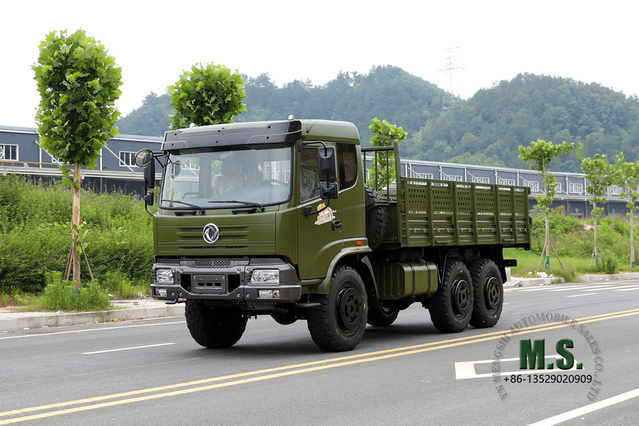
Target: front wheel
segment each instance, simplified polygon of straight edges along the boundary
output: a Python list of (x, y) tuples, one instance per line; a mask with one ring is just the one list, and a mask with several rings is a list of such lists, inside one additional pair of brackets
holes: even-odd
[(246, 327), (247, 320), (238, 309), (221, 307), (207, 307), (203, 300), (186, 299), (185, 315), (188, 328), (194, 340), (199, 344), (208, 348), (226, 348), (232, 346), (239, 341)]
[(367, 321), (368, 309), (366, 291), (362, 280), (358, 273), (350, 267), (343, 266), (336, 269), (333, 274), (330, 289), (328, 295), (312, 295), (312, 301), (317, 302), (321, 305), (307, 313), (308, 327), (312, 338), (318, 347), (326, 351), (333, 352), (346, 351), (354, 349), (362, 339)]

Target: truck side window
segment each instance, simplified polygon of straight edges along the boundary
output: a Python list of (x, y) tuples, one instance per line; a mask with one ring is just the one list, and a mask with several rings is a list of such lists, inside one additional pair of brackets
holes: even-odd
[(320, 193), (320, 186), (318, 169), (317, 148), (305, 148), (300, 153), (300, 202), (304, 202), (313, 198), (319, 197)]
[(338, 165), (339, 185), (340, 190), (344, 190), (351, 187), (356, 183), (357, 177), (357, 169), (359, 162), (357, 161), (356, 148), (355, 144), (340, 143), (336, 143), (336, 149)]

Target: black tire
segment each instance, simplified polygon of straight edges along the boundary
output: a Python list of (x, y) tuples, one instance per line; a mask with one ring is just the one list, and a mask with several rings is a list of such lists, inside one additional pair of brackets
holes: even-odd
[(465, 265), (459, 261), (455, 261), (447, 264), (443, 281), (434, 296), (429, 302), (428, 307), (432, 322), (439, 331), (447, 333), (453, 333), (463, 331), (469, 323), (472, 314), (473, 306), (473, 293), (472, 280), (469, 272)]
[(313, 340), (319, 348), (331, 352), (336, 352), (352, 350), (358, 345), (364, 334), (367, 321), (368, 309), (367, 296), (362, 279), (354, 269), (342, 265), (334, 271), (328, 295), (312, 295), (311, 301), (320, 303), (320, 307), (308, 311), (307, 317), (308, 327)]
[(398, 316), (399, 310), (391, 308), (386, 302), (379, 302), (380, 309), (370, 309), (368, 315), (368, 324), (379, 327), (382, 326), (389, 326), (396, 320)]
[(214, 307), (206, 307), (203, 300), (198, 300), (188, 299), (186, 302), (185, 315), (188, 328), (194, 340), (199, 344), (208, 348), (226, 348), (232, 346), (239, 341), (246, 327), (247, 318), (242, 316), (239, 310), (234, 308)]
[(493, 261), (486, 259), (482, 259), (477, 261), (472, 262), (469, 267), (473, 283), (474, 296), (473, 309), (470, 324), (477, 328), (485, 328), (494, 326), (499, 321), (503, 306), (503, 283), (500, 271), (497, 266)]
[(373, 250), (377, 249), (382, 242), (387, 230), (388, 222), (388, 212), (386, 206), (380, 205), (372, 207), (375, 203), (383, 201), (378, 192), (368, 185), (365, 185), (366, 227), (366, 235), (369, 247)]

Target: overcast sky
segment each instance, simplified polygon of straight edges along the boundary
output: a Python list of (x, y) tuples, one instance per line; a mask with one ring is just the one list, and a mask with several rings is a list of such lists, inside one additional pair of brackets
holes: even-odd
[(266, 0), (141, 2), (136, 0), (95, 2), (83, 0), (37, 1), (5, 1), (0, 7), (2, 22), (0, 26), (0, 125), (34, 127), (35, 110), (39, 101), (31, 65), (37, 61), (39, 44), (50, 31), (65, 29), (73, 32), (80, 27), (103, 44), (122, 69), (122, 95), (115, 105), (123, 116), (140, 106), (143, 98), (152, 91), (161, 94), (178, 79), (181, 72), (198, 62), (221, 64), (252, 77), (267, 73), (279, 86), (297, 79), (322, 85), (336, 77), (339, 71), (366, 73), (375, 65), (395, 65), (448, 91), (446, 68), (449, 47), (453, 49), (456, 82), (455, 93), (465, 99), (501, 80), (509, 80), (523, 72), (565, 77), (588, 83), (595, 82), (630, 96), (639, 93), (639, 60), (637, 56), (639, 35), (639, 2), (633, 0), (581, 1), (566, 0), (536, 1), (372, 0), (310, 1)]

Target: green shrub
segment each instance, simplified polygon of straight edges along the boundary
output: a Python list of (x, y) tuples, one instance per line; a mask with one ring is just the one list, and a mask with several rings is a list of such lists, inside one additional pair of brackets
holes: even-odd
[(59, 311), (79, 311), (102, 310), (109, 308), (111, 305), (107, 292), (98, 288), (97, 282), (91, 281), (81, 287), (80, 291), (76, 287), (76, 282), (63, 280), (61, 272), (52, 272), (46, 274), (46, 286), (40, 300), (40, 304), (44, 310)]
[(599, 260), (596, 266), (597, 272), (608, 274), (616, 274), (619, 269), (619, 260), (617, 256), (614, 252), (607, 250), (603, 250), (599, 256)]

